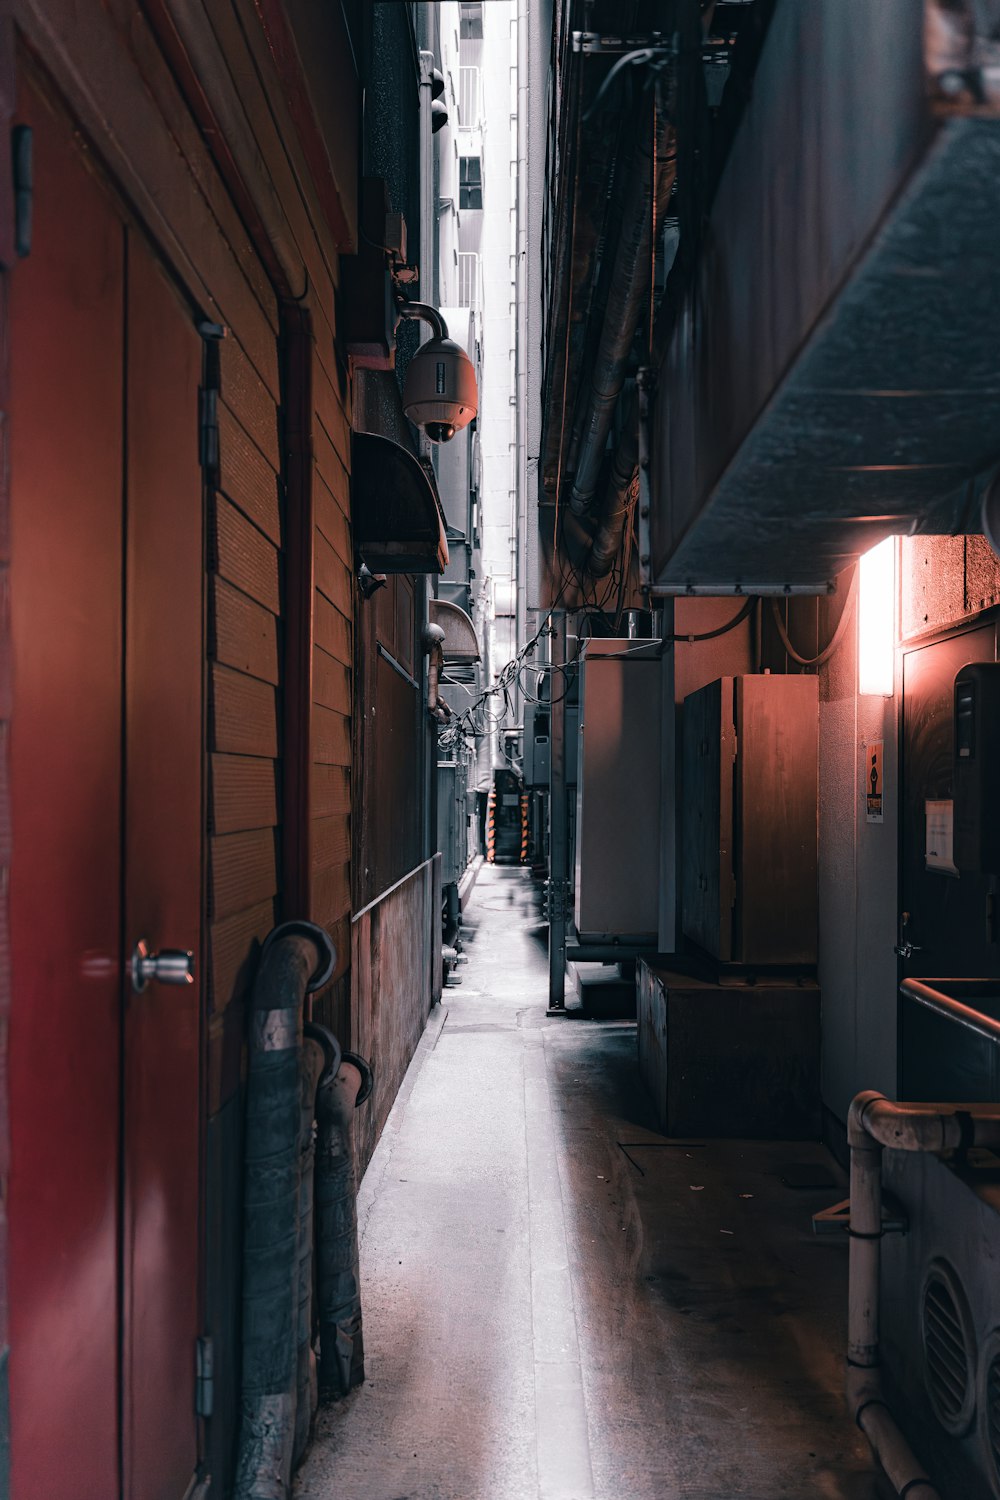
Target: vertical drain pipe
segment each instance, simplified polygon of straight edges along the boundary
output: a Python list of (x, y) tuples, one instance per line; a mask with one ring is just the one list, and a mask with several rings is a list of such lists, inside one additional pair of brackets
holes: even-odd
[(304, 995), (321, 987), (333, 975), (336, 959), (333, 945), (325, 931), (312, 923), (292, 921), (274, 929), (263, 946), (251, 999), (249, 1021), (244, 1200), (242, 1413), (235, 1500), (288, 1500), (294, 1447), (297, 1362), (298, 1267), (302, 1109), (300, 1067)]
[(316, 1234), (317, 1308), (320, 1340), (319, 1397), (323, 1403), (339, 1400), (364, 1379), (363, 1348), (354, 1160), (353, 1113), (371, 1094), (374, 1080), (370, 1066), (354, 1054), (345, 1054), (337, 1074), (324, 1076), (317, 1095)]
[(297, 1289), (298, 1305), (297, 1330), (297, 1380), (293, 1458), (293, 1472), (304, 1455), (318, 1403), (316, 1360), (313, 1345), (314, 1224), (315, 1126), (317, 1089), (323, 1079), (335, 1076), (341, 1065), (341, 1047), (336, 1037), (327, 1028), (308, 1022), (304, 1027), (301, 1106), (299, 1219)]
[(637, 391), (625, 401), (620, 437), (615, 451), (605, 499), (598, 526), (586, 564), (587, 569), (594, 578), (602, 578), (609, 573), (621, 547), (628, 507), (628, 493), (639, 462), (639, 405)]
[(569, 503), (574, 514), (582, 515), (592, 507), (614, 411), (623, 386), (641, 309), (650, 292), (651, 232), (651, 195), (655, 190), (655, 218), (661, 225), (677, 171), (673, 129), (667, 120), (657, 122), (656, 179), (654, 190), (652, 140), (647, 132), (640, 137), (630, 164), (621, 203), (621, 225), (599, 345), (593, 364), (583, 427)]
[(847, 1397), (852, 1414), (898, 1494), (910, 1500), (941, 1500), (941, 1495), (918, 1462), (889, 1409), (882, 1386), (879, 1340), (879, 1284), (881, 1239), (883, 1235), (881, 1162), (883, 1148), (938, 1154), (975, 1145), (1000, 1149), (1000, 1108), (993, 1106), (934, 1104), (897, 1104), (870, 1090), (855, 1097), (848, 1114), (848, 1140), (851, 1156)]

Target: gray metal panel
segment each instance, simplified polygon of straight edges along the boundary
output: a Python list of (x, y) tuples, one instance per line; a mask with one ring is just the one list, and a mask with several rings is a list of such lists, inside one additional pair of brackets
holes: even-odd
[(581, 657), (580, 682), (579, 771), (576, 840), (576, 927), (585, 942), (608, 936), (656, 942), (659, 915), (660, 763), (661, 695), (660, 641), (638, 644), (629, 640), (587, 641)]
[(442, 856), (442, 884), (447, 885), (457, 882), (464, 872), (467, 862), (466, 840), (465, 789), (466, 766), (457, 762), (437, 762), (438, 782), (437, 810), (438, 818), (438, 849)]

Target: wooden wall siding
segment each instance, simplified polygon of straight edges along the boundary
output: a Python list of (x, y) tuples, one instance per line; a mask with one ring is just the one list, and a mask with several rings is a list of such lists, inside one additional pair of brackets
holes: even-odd
[[(219, 485), (208, 498), (208, 553), (211, 576), (208, 602), (209, 704), (208, 896), (209, 936), (209, 1109), (215, 1113), (239, 1087), (243, 1063), (244, 1006), (260, 944), (277, 920), (280, 883), (277, 848), (279, 725), (282, 506), (277, 404), (261, 379), (253, 380), (247, 351), (220, 353)], [(226, 370), (234, 373), (233, 389), (225, 388)]]
[(356, 1165), (360, 1174), (367, 1166), (427, 1021), (431, 1002), (429, 978), (431, 967), (431, 907), (433, 899), (433, 861), (426, 862), (407, 880), (352, 923), (353, 972), (351, 1025), (354, 1049), (371, 1062), (376, 1079), (372, 1099), (357, 1115), (355, 1126)]

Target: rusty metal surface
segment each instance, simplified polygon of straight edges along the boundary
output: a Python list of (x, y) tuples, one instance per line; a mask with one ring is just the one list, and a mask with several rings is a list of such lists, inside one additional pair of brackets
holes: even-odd
[(823, 586), (857, 553), (891, 531), (908, 529), (996, 457), (998, 398), (992, 335), (1000, 310), (1000, 282), (995, 273), (995, 224), (1000, 221), (1000, 120), (983, 113), (935, 112), (929, 97), (921, 0), (887, 0), (874, 7), (857, 0), (787, 0), (776, 7), (749, 105), (716, 196), (695, 279), (681, 309), (661, 371), (655, 447), (654, 576), (661, 585), (786, 582)]

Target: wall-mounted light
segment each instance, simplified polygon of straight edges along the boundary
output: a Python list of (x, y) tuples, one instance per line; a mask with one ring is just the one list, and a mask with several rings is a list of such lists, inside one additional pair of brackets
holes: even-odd
[(896, 538), (891, 535), (860, 557), (858, 632), (858, 690), (860, 694), (892, 696), (894, 689), (894, 667), (896, 592)]

